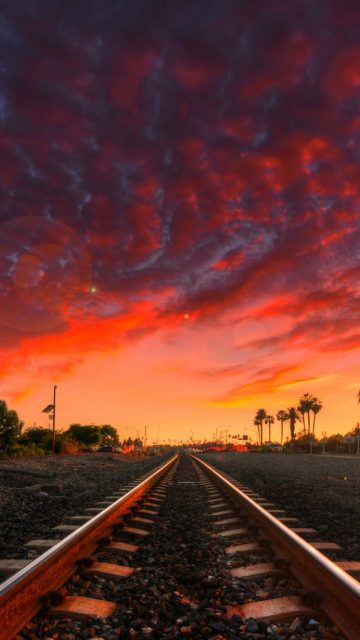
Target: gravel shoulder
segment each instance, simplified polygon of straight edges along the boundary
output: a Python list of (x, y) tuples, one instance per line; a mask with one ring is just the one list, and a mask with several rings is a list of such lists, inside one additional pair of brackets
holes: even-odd
[(49, 456), (7, 461), (0, 461), (0, 558), (22, 558), (30, 555), (23, 547), (24, 543), (34, 538), (51, 537), (51, 529), (64, 521), (65, 517), (80, 514), (93, 503), (160, 464), (165, 456), (157, 456), (142, 460), (136, 460), (117, 454), (89, 454), (75, 456)]
[(346, 458), (342, 457), (314, 455), (297, 455), (246, 453), (228, 453), (222, 454), (207, 454), (203, 456), (206, 461), (224, 471), (287, 511), (287, 515), (298, 517), (302, 526), (314, 527), (319, 533), (319, 539), (338, 543), (344, 550), (344, 559), (360, 560), (360, 459), (353, 457)]

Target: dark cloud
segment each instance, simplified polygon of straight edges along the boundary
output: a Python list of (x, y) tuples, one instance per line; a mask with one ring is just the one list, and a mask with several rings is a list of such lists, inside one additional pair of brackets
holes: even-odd
[[(161, 318), (189, 310), (200, 317), (257, 296), (264, 290), (274, 294), (290, 291), (305, 304), (320, 289), (331, 291), (334, 277), (338, 280), (355, 270), (359, 259), (358, 66), (360, 47), (358, 2), (301, 1), (290, 4), (284, 1), (214, 2), (65, 2), (17, 1), (5, 5), (0, 25), (0, 51), (3, 55), (0, 73), (0, 212), (2, 224), (25, 217), (65, 224), (83, 244), (91, 262), (92, 281), (85, 281), (112, 302), (91, 305), (82, 281), (75, 298), (63, 295), (52, 324), (65, 323), (74, 306), (101, 316), (106, 308), (125, 310), (127, 301), (147, 298), (163, 290), (170, 291), (158, 305)], [(33, 260), (21, 254), (8, 236), (2, 243), (3, 259)], [(357, 283), (352, 281), (341, 301), (345, 309), (350, 305)], [(2, 290), (0, 304), (7, 309), (8, 301)], [(327, 305), (331, 310), (337, 303), (328, 294)], [(123, 298), (120, 308), (113, 300), (117, 295)], [(24, 254), (34, 254), (24, 241)]]

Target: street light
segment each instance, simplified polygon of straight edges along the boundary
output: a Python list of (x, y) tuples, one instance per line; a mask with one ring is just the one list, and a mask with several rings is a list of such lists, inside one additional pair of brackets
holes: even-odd
[[(52, 443), (52, 452), (55, 453), (55, 436), (56, 414), (56, 395), (57, 385), (54, 385), (53, 392), (53, 403), (46, 406), (42, 411), (43, 412), (49, 414), (49, 418), (52, 419), (53, 424)], [(49, 413), (52, 412), (52, 414)]]

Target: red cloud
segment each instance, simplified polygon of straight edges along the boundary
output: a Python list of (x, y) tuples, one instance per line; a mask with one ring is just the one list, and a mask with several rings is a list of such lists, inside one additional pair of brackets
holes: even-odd
[(338, 100), (342, 100), (355, 96), (360, 87), (360, 48), (354, 47), (346, 50), (337, 55), (331, 65), (324, 78), (324, 88), (333, 99)]

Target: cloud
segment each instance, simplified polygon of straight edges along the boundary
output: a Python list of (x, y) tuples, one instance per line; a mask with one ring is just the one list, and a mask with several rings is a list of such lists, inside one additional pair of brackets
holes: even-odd
[(253, 402), (256, 397), (267, 394), (276, 392), (280, 388), (282, 388), (281, 381), (290, 377), (288, 376), (297, 370), (296, 365), (276, 370), (255, 379), (251, 382), (238, 386), (234, 387), (225, 394), (211, 401), (211, 406), (239, 406), (246, 405)]
[[(358, 348), (359, 304), (358, 265), (359, 223), (358, 113), (356, 108), (358, 37), (353, 28), (358, 14), (357, 2), (346, 0), (339, 11), (333, 2), (302, 3), (292, 8), (282, 1), (245, 3), (230, 1), (170, 4), (165, 10), (159, 3), (107, 3), (90, 11), (83, 1), (65, 9), (56, 3), (7, 4), (0, 25), (0, 50), (3, 55), (0, 76), (0, 214), (2, 223), (0, 293), (0, 342), (6, 355), (3, 366), (11, 368), (14, 350), (19, 349), (26, 360), (34, 349), (75, 355), (110, 349), (150, 334), (182, 326), (185, 313), (199, 330), (237, 311), (237, 323), (267, 320), (273, 349), (315, 348), (320, 354)], [(255, 334), (249, 336), (248, 349), (269, 349), (269, 337)], [(271, 376), (245, 391), (251, 394), (276, 384)], [(226, 363), (218, 369), (228, 376), (242, 373)]]

